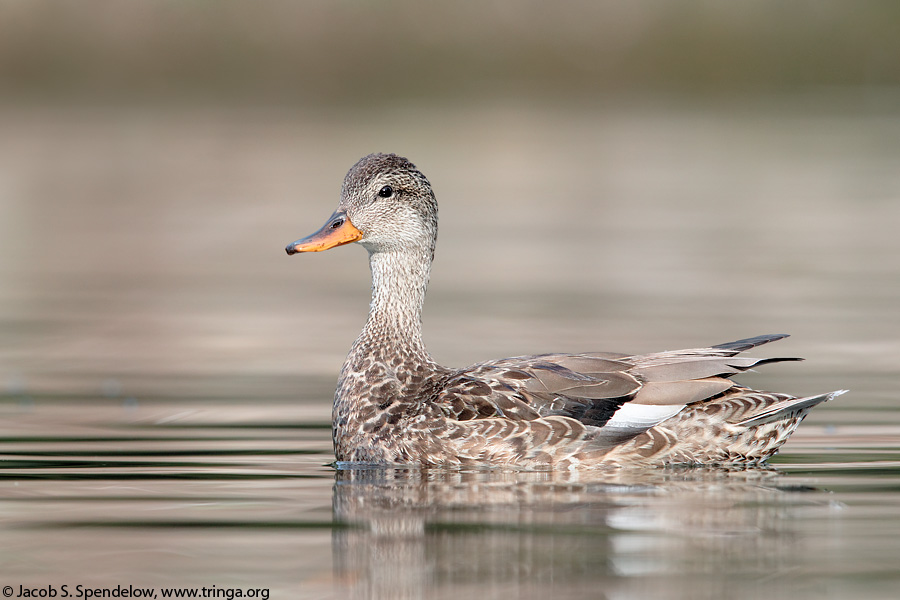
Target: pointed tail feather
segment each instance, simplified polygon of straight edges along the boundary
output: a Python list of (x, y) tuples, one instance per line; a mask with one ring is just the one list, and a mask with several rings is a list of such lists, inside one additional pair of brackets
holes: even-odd
[(761, 345), (780, 340), (790, 336), (787, 334), (767, 334), (754, 337), (716, 345), (711, 348), (728, 351), (736, 353), (743, 352)]
[(781, 403), (774, 405), (767, 410), (742, 421), (734, 424), (734, 427), (756, 427), (763, 424), (780, 421), (799, 413), (805, 414), (808, 410), (817, 405), (832, 399), (847, 392), (849, 390), (839, 390), (823, 394), (801, 398), (797, 398)]

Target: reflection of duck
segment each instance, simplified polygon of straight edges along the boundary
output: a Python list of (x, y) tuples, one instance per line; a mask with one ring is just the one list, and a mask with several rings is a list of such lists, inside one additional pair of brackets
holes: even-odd
[(552, 598), (711, 598), (757, 596), (768, 587), (781, 592), (794, 578), (772, 577), (772, 573), (794, 573), (815, 561), (804, 550), (809, 532), (799, 516), (831, 510), (827, 498), (813, 489), (783, 491), (785, 476), (768, 469), (632, 469), (532, 472), (480, 469), (350, 468), (336, 470), (333, 497), (335, 528), (333, 533), (334, 573), (343, 598), (457, 598), (477, 590), (479, 597)]
[(357, 462), (505, 466), (532, 468), (559, 468), (686, 463), (756, 463), (774, 454), (812, 407), (833, 397), (836, 392), (803, 398), (751, 390), (730, 381), (730, 376), (764, 363), (790, 359), (756, 359), (736, 356), (743, 351), (785, 337), (773, 334), (705, 348), (638, 355), (603, 353), (537, 355), (498, 360), (454, 370), (434, 363), (421, 338), (421, 313), (437, 236), (437, 204), (429, 181), (409, 160), (392, 154), (372, 154), (353, 166), (344, 180), (339, 207), (321, 230), (286, 247), (288, 253), (319, 251), (357, 241), (369, 251), (374, 291), (368, 318), (342, 369), (334, 401), (333, 432), (337, 461)]

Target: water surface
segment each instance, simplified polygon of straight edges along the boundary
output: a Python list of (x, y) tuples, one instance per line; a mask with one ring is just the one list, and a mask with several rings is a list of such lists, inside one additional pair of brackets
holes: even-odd
[(27, 406), (6, 401), (0, 443), (0, 500), (4, 548), (0, 564), (4, 584), (174, 587), (267, 588), (273, 597), (448, 598), (470, 593), (489, 598), (518, 597), (694, 598), (831, 597), (891, 598), (899, 582), (895, 549), (900, 526), (898, 419), (874, 425), (805, 425), (771, 468), (733, 471), (695, 469), (623, 470), (610, 473), (542, 473), (332, 468), (329, 429), (292, 412), (289, 404), (269, 403), (269, 415), (244, 403), (188, 402), (178, 407), (153, 401), (126, 406), (116, 401), (79, 402), (45, 398)]

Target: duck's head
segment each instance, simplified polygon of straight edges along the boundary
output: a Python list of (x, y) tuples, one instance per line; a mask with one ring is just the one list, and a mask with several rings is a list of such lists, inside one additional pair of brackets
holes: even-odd
[(384, 252), (425, 251), (433, 254), (437, 231), (437, 203), (429, 181), (408, 159), (392, 154), (370, 154), (357, 162), (348, 172), (343, 183), (340, 203), (337, 209), (320, 230), (287, 246), (287, 254), (321, 251), (353, 242), (359, 242), (371, 253)]

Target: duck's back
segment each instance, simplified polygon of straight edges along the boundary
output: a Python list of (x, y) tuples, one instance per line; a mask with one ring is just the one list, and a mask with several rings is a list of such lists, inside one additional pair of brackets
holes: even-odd
[(789, 358), (751, 358), (736, 356), (741, 352), (786, 336), (768, 335), (711, 347), (640, 355), (604, 353), (555, 354), (510, 358), (478, 364), (448, 376), (434, 401), (449, 421), (459, 425), (450, 430), (463, 442), (457, 442), (460, 462), (479, 462), (478, 455), (524, 466), (548, 464), (552, 466), (699, 463), (754, 463), (767, 459), (783, 444), (811, 408), (835, 394), (798, 399), (788, 395), (751, 390), (732, 381), (729, 377), (765, 363), (799, 359)]

